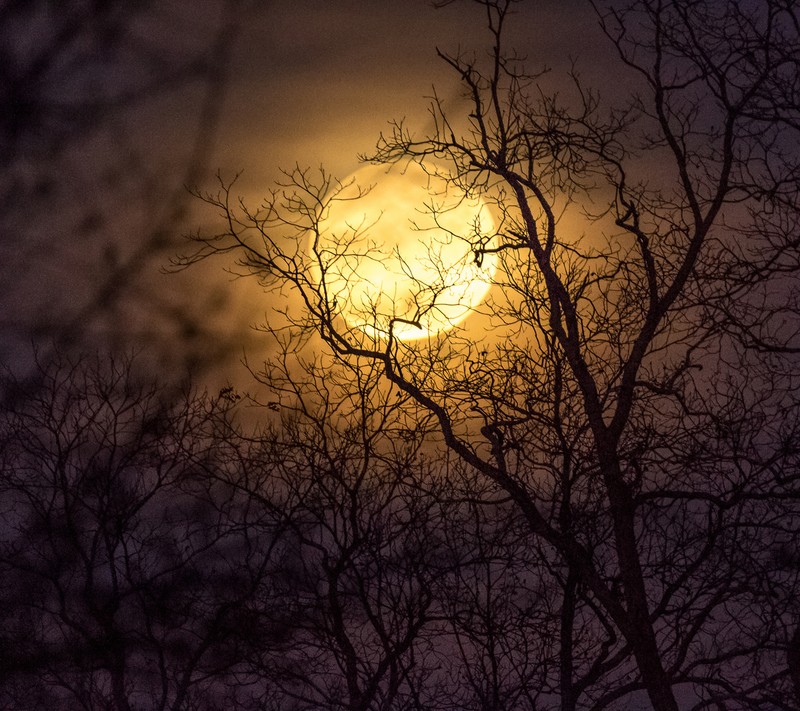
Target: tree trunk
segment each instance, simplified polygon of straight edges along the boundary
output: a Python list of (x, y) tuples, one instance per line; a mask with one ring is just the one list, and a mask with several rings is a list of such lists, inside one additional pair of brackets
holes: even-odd
[(790, 641), (787, 652), (787, 664), (796, 702), (800, 707), (800, 624), (798, 624)]
[(624, 601), (628, 616), (626, 628), (621, 630), (630, 644), (649, 697), (655, 711), (679, 711), (670, 680), (664, 669), (655, 634), (651, 622), (644, 581), (636, 539), (634, 502), (629, 487), (624, 481), (617, 457), (609, 452), (609, 448), (603, 442), (600, 447), (600, 461), (609, 498), (613, 522), (615, 547), (623, 586)]
[(573, 641), (575, 606), (575, 597), (577, 581), (577, 575), (570, 569), (566, 581), (560, 621), (560, 678), (561, 700), (561, 711), (576, 711), (577, 701), (573, 680), (574, 665), (573, 658)]

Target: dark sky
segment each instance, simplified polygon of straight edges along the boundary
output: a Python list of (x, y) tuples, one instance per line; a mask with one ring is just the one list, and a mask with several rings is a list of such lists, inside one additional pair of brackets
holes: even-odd
[[(260, 22), (247, 26), (240, 37), (220, 139), (219, 163), (226, 166), (232, 163), (252, 174), (248, 181), (268, 180), (275, 165), (323, 164), (337, 172), (353, 170), (357, 153), (369, 150), (390, 119), (406, 117), (413, 128), (426, 128), (428, 99), (433, 85), (448, 101), (457, 99), (457, 82), (453, 72), (436, 56), (436, 47), (451, 53), (460, 49), (486, 51), (490, 39), (484, 27), (484, 10), (472, 2), (460, 2), (437, 10), (424, 0), (397, 3), (349, 0), (328, 3), (317, 0), (272, 3)], [(563, 72), (571, 57), (583, 52), (587, 71), (594, 71), (600, 37), (587, 3), (550, 1), (521, 3), (509, 26), (509, 44), (528, 57), (532, 67), (551, 66)]]

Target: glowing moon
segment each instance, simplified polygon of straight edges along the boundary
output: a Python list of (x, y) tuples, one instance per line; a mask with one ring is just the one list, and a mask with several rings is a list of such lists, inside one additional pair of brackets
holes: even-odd
[[(496, 254), (483, 254), (478, 265), (473, 247), (482, 239), (485, 245), (493, 234), (494, 222), (486, 204), (480, 199), (468, 199), (454, 193), (441, 178), (430, 177), (415, 163), (401, 171), (398, 166), (388, 172), (386, 166), (366, 166), (351, 175), (321, 216), (318, 235), (312, 237), (311, 252), (313, 276), (334, 313), (342, 317), (350, 327), (358, 328), (374, 338), (387, 338), (391, 329), (395, 338), (402, 340), (420, 339), (451, 328), (469, 315), (482, 301), (491, 285), (496, 266)], [(368, 194), (359, 198), (359, 191), (369, 189)]]

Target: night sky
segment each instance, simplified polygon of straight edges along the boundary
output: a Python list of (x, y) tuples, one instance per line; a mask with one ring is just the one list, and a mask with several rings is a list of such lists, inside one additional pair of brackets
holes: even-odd
[[(187, 688), (203, 705), (249, 693), (249, 674), (263, 687), (251, 708), (285, 708), (286, 699), (307, 699), (306, 708), (377, 708), (364, 689), (404, 708), (497, 709), (538, 708), (652, 708), (796, 709), (800, 694), (800, 486), (800, 240), (797, 235), (800, 204), (800, 9), (796, 0), (596, 0), (619, 47), (603, 33), (591, 0), (513, 1), (503, 44), (535, 78), (525, 92), (501, 70), (496, 102), (471, 104), (460, 78), (436, 53), (473, 58), (482, 69), (518, 66), (495, 58), (481, 1), (375, 0), (75, 0), (71, 2), (0, 0), (0, 579), (0, 610), (0, 698), (24, 699), (32, 679), (43, 694), (67, 694), (58, 674), (68, 668), (76, 692), (130, 711), (140, 693), (183, 709)], [(341, 309), (334, 265), (376, 246), (331, 207), (342, 231), (309, 255), (308, 223), (325, 211), (322, 188), (293, 214), (280, 183), (304, 168), (346, 178), (374, 151), (395, 120), (429, 144), (395, 145), (393, 156), (456, 156), (449, 187), (474, 187), (490, 203), (497, 234), (439, 229), (479, 264), (490, 255), (499, 265), (480, 312), (424, 341), (384, 338), (378, 309), (365, 297), (359, 311)], [(274, 205), (286, 219), (256, 258), (225, 219)], [(446, 263), (427, 254), (436, 272), (408, 298), (423, 324), (427, 293), (449, 298)], [(433, 94), (455, 128), (434, 138)], [(492, 684), (517, 694), (505, 705), (481, 695)], [(221, 186), (231, 186), (231, 212), (214, 203)], [(114, 688), (83, 688), (107, 672)]]
[[(251, 329), (271, 306), (255, 282), (232, 281), (223, 262), (204, 264), (180, 274), (164, 274), (172, 257), (186, 250), (185, 235), (214, 221), (184, 187), (214, 188), (216, 171), (226, 180), (241, 172), (236, 189), (251, 204), (258, 204), (285, 167), (321, 167), (342, 178), (352, 172), (392, 119), (405, 119), (413, 131), (429, 129), (428, 101), (433, 89), (453, 108), (462, 101), (454, 73), (436, 56), (436, 49), (484, 53), (489, 47), (482, 8), (463, 2), (437, 9), (427, 2), (298, 2), (202, 4), (174, 1), (123, 19), (115, 36), (97, 38), (89, 21), (80, 25), (89, 36), (65, 47), (50, 44), (61, 20), (43, 11), (19, 16), (21, 31), (5, 41), (21, 85), (40, 101), (41, 127), (28, 121), (10, 143), (6, 177), (3, 310), (4, 358), (25, 368), (33, 347), (40, 350), (61, 342), (77, 348), (134, 348), (145, 352), (168, 371), (186, 362), (202, 370), (224, 362), (227, 374), (236, 371), (245, 350), (261, 347)], [(590, 8), (581, 2), (522, 3), (510, 25), (508, 42), (536, 68), (553, 68), (546, 81), (557, 87), (574, 59), (588, 81), (604, 83), (603, 61), (610, 55)], [(47, 70), (31, 78), (26, 72), (51, 45), (54, 55)], [(60, 114), (64, 100), (75, 115)]]

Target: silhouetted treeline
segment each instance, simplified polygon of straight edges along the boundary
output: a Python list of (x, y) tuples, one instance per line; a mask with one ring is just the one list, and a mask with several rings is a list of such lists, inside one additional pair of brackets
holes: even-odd
[[(245, 432), (236, 422), (236, 411), (256, 405), (228, 389), (214, 396), (137, 377), (134, 361), (60, 359), (47, 367), (35, 392), (10, 376), (2, 384), (8, 407), (0, 418), (2, 531), (0, 550), (2, 633), (0, 640), (0, 706), (11, 709), (544, 709), (625, 707), (642, 687), (631, 652), (569, 569), (535, 539), (506, 496), (445, 454), (427, 426), (412, 425), (408, 403), (369, 385), (367, 377), (346, 395), (341, 370), (326, 373), (326, 396), (320, 396), (320, 372), (276, 382), (269, 426)], [(644, 496), (642, 538), (648, 590), (665, 601), (659, 616), (675, 646), (668, 650), (692, 706), (716, 698), (728, 708), (792, 708), (793, 614), (800, 574), (792, 533), (784, 525), (797, 502), (743, 490), (724, 505), (676, 497), (669, 506)], [(576, 523), (586, 544), (602, 555), (609, 524), (598, 501), (588, 499)], [(571, 697), (564, 694), (564, 670), (570, 669)], [(611, 562), (605, 574), (613, 587), (617, 575)], [(295, 397), (286, 399), (287, 383), (295, 382)]]

